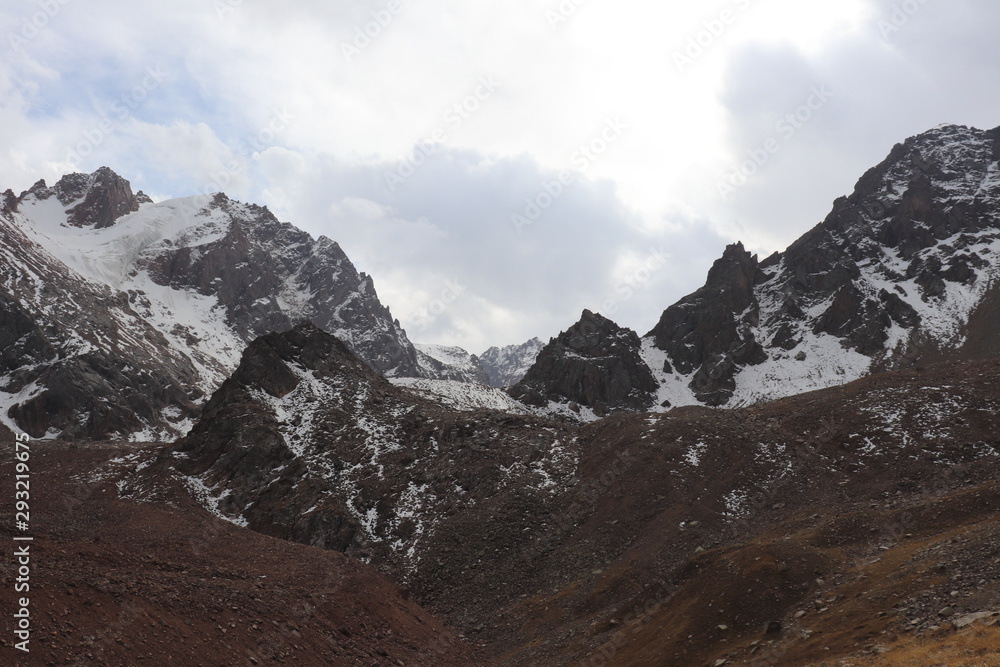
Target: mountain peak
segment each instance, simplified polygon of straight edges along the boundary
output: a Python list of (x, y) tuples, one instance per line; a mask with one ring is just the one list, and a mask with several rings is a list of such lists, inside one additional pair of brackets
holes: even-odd
[(186, 431), (203, 401), (238, 364), (240, 352), (255, 338), (270, 331), (285, 331), (306, 320), (333, 334), (373, 368), (390, 376), (416, 376), (420, 374), (413, 346), (377, 296), (371, 277), (361, 276), (341, 249), (331, 242), (317, 243), (309, 234), (275, 218), (265, 207), (236, 202), (223, 195), (197, 195), (153, 204), (113, 170), (104, 167), (91, 174), (68, 174), (50, 188), (43, 180), (19, 198), (4, 194), (0, 209), (0, 273), (11, 277), (0, 292), (1, 309), (13, 315), (0, 325), (0, 340), (19, 341), (0, 365), (0, 396), (12, 396), (0, 421), (11, 420), (35, 436), (171, 439)]
[(137, 211), (140, 205), (153, 201), (141, 191), (133, 193), (130, 182), (107, 167), (101, 167), (91, 174), (74, 173), (63, 176), (51, 190), (63, 205), (68, 205), (78, 202), (68, 210), (68, 223), (75, 226), (99, 229), (112, 226), (116, 220), (129, 213)]
[(544, 406), (553, 400), (560, 401), (567, 400), (593, 409), (598, 416), (620, 409), (642, 410), (651, 407), (657, 386), (653, 376), (641, 357), (641, 343), (637, 334), (590, 310), (584, 310), (580, 321), (551, 341), (538, 355), (535, 363), (520, 382), (509, 390), (514, 398), (531, 405)]

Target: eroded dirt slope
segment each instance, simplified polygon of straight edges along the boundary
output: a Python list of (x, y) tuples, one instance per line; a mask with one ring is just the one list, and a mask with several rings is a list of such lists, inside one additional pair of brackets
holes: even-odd
[[(159, 447), (99, 443), (75, 445), (46, 442), (32, 446), (32, 567), (30, 596), (33, 631), (29, 656), (14, 650), (10, 615), (14, 578), (10, 557), (3, 558), (2, 595), (5, 619), (0, 637), (0, 664), (7, 665), (387, 665), (478, 665), (482, 659), (452, 629), (408, 599), (408, 592), (359, 562), (337, 553), (267, 537), (227, 523), (206, 512), (173, 482), (166, 478), (139, 503), (126, 497), (131, 490), (117, 486), (122, 473), (155, 457)], [(0, 539), (9, 544), (14, 511), (10, 440), (3, 443)]]

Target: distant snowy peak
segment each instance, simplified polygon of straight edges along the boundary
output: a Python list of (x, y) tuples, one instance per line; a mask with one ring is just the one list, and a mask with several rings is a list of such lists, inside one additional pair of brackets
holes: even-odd
[(469, 383), (488, 384), (488, 378), (484, 370), (480, 367), (478, 358), (459, 347), (417, 343), (415, 346), (419, 363), (426, 377), (433, 379), (455, 381)]
[(459, 347), (427, 344), (416, 344), (418, 358), (424, 377), (428, 379), (453, 381), (482, 384), (494, 388), (504, 388), (512, 386), (521, 380), (545, 345), (537, 337), (519, 345), (509, 345), (502, 348), (492, 347), (478, 357)]
[[(970, 336), (975, 340), (976, 354), (1000, 349), (1000, 225), (1000, 128), (988, 132), (956, 125), (944, 125), (895, 146), (884, 161), (863, 175), (851, 195), (837, 200), (827, 218), (782, 252), (761, 261), (738, 244), (730, 246), (710, 270), (705, 286), (666, 309), (655, 327), (643, 338), (640, 353), (660, 386), (644, 400), (662, 408), (700, 403), (732, 407), (841, 384), (880, 370), (948, 357), (968, 358)], [(550, 392), (578, 361), (567, 355), (556, 365), (549, 356), (546, 373), (531, 375), (534, 385), (550, 389), (549, 401), (580, 402), (580, 393)], [(606, 409), (630, 409), (630, 401), (616, 400), (615, 379), (608, 377), (603, 384), (593, 380), (588, 393)]]
[(488, 384), (493, 387), (500, 388), (513, 386), (520, 381), (535, 362), (540, 352), (546, 346), (537, 337), (519, 345), (510, 345), (502, 347), (492, 347), (479, 356), (479, 363), (486, 373), (488, 378)]
[(133, 195), (128, 182), (104, 167), (91, 174), (69, 174), (50, 189), (42, 180), (20, 196), (5, 191), (0, 212), (0, 292), (11, 316), (0, 324), (0, 350), (6, 363), (0, 370), (0, 419), (37, 436), (90, 437), (128, 436), (167, 439), (185, 430), (200, 398), (209, 394), (235, 368), (245, 345), (257, 336), (308, 320), (338, 337), (371, 366), (386, 376), (422, 376), (414, 348), (387, 308), (379, 302), (371, 277), (358, 273), (339, 245), (323, 236), (318, 239), (279, 220), (264, 207), (232, 201), (223, 194), (195, 196), (154, 203), (140, 193)]

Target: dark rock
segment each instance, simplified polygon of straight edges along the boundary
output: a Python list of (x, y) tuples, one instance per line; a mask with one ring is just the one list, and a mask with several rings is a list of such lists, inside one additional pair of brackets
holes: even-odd
[(769, 279), (758, 266), (757, 258), (746, 251), (741, 244), (728, 246), (722, 258), (714, 263), (705, 286), (665, 311), (656, 326), (646, 336), (652, 338), (656, 347), (666, 352), (678, 371), (685, 374), (696, 371), (690, 386), (698, 399), (711, 405), (719, 405), (727, 401), (735, 387), (734, 376), (742, 365), (762, 363), (767, 357), (762, 345), (756, 340), (752, 329), (759, 325), (759, 307), (753, 288)]
[(118, 218), (138, 210), (140, 204), (151, 203), (151, 199), (141, 192), (133, 194), (130, 183), (106, 167), (101, 167), (91, 175), (77, 173), (64, 176), (52, 189), (62, 204), (67, 205), (82, 198), (81, 202), (69, 210), (68, 223), (80, 227), (93, 227), (98, 229), (112, 226)]
[(879, 297), (892, 320), (904, 328), (912, 328), (918, 325), (920, 320), (919, 316), (915, 309), (903, 300), (896, 294), (890, 293), (883, 289), (880, 292)]
[(599, 414), (622, 409), (643, 410), (652, 406), (658, 385), (640, 354), (641, 342), (636, 334), (597, 314), (585, 309), (579, 322), (552, 341), (539, 354), (534, 364), (520, 383), (510, 389), (511, 396), (531, 405), (545, 405), (550, 400), (575, 402), (592, 408)]

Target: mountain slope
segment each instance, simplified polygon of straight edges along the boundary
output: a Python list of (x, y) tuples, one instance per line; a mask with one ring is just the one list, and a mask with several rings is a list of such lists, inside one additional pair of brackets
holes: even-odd
[[(396, 387), (370, 369), (334, 337), (307, 323), (286, 332), (265, 335), (249, 345), (236, 372), (214, 393), (197, 425), (176, 445), (171, 462), (223, 517), (266, 534), (334, 549), (365, 559), (420, 589), (461, 590), (468, 594), (495, 570), (468, 570), (459, 578), (448, 571), (457, 551), (478, 550), (496, 526), (527, 526), (546, 514), (558, 490), (570, 482), (578, 449), (565, 424), (489, 411), (459, 412)], [(519, 537), (497, 543), (498, 554), (517, 548)]]
[(377, 299), (371, 277), (359, 274), (338, 245), (323, 236), (317, 240), (274, 217), (267, 209), (231, 201), (224, 194), (199, 196), (154, 203), (140, 193), (133, 196), (128, 182), (104, 167), (91, 175), (71, 174), (50, 188), (41, 181), (19, 197), (7, 190), (0, 213), (0, 297), (6, 305), (0, 317), (3, 371), (0, 381), (0, 417), (35, 436), (169, 438), (185, 431), (201, 402), (235, 369), (244, 346), (255, 337), (308, 319), (339, 336), (369, 364), (386, 375), (421, 376), (415, 351), (398, 323)]
[[(659, 384), (648, 403), (667, 406), (699, 404), (733, 407), (840, 384), (885, 369), (945, 358), (962, 359), (1000, 349), (1000, 283), (1000, 128), (988, 131), (946, 124), (895, 146), (884, 161), (863, 175), (850, 196), (838, 199), (826, 219), (782, 252), (761, 261), (738, 244), (729, 247), (711, 269), (704, 287), (665, 310), (656, 326), (642, 338), (642, 356)], [(566, 364), (549, 367), (534, 383), (552, 384), (572, 370)], [(580, 396), (557, 390), (548, 399), (558, 402), (580, 401)], [(611, 402), (609, 409), (631, 408), (624, 402)]]
[[(871, 376), (850, 384), (734, 411), (686, 407), (664, 415), (620, 414), (583, 426), (487, 411), (457, 413), (393, 387), (322, 330), (303, 324), (290, 331), (261, 337), (248, 348), (236, 373), (217, 391), (196, 428), (145, 474), (179, 469), (207, 507), (231, 521), (270, 535), (344, 551), (365, 560), (411, 588), (416, 599), (480, 636), (500, 664), (577, 664), (597, 656), (614, 664), (711, 664), (718, 659), (752, 659), (764, 641), (779, 664), (807, 664), (811, 657), (849, 656), (884, 633), (905, 635), (906, 628), (929, 629), (937, 612), (950, 604), (957, 614), (986, 612), (1000, 604), (997, 576), (1000, 497), (994, 477), (999, 453), (1000, 361), (950, 363)], [(943, 559), (952, 564), (943, 579), (932, 570)], [(785, 630), (766, 635), (772, 621)], [(816, 599), (837, 612), (820, 612)]]
[[(446, 665), (458, 667), (484, 663), (474, 647), (410, 599), (410, 593), (365, 565), (337, 553), (267, 537), (226, 523), (198, 506), (177, 478), (150, 475), (160, 447), (152, 445), (50, 442), (32, 449), (31, 470), (46, 488), (32, 497), (31, 582), (28, 592), (32, 632), (29, 655), (15, 649), (11, 622), (0, 642), (0, 664), (7, 665), (355, 665)], [(0, 475), (14, 476), (13, 439), (0, 434)], [(14, 591), (16, 572), (5, 564), (0, 576), (4, 588)], [(14, 495), (6, 493), (0, 500), (2, 515), (14, 517)], [(6, 521), (0, 531), (6, 541), (11, 539), (13, 523)]]

